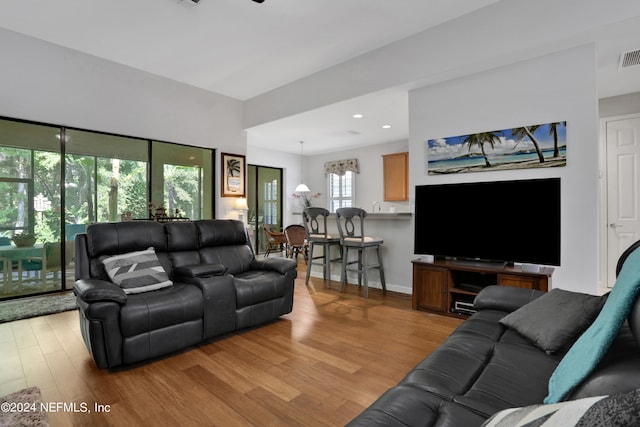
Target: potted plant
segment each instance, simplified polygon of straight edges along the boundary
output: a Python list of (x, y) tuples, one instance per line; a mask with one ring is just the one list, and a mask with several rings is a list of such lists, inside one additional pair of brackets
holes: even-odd
[(30, 247), (34, 245), (36, 241), (36, 235), (34, 234), (27, 233), (23, 233), (21, 234), (13, 235), (12, 240), (17, 247)]

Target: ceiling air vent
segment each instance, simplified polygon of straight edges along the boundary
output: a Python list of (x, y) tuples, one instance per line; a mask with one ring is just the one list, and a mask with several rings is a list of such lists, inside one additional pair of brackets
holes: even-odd
[(640, 50), (636, 50), (634, 51), (630, 51), (622, 53), (620, 58), (619, 69), (640, 65)]

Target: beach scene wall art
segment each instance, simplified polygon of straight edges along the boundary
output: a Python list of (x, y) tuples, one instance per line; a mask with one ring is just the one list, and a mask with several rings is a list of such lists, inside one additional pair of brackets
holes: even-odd
[(426, 145), (427, 157), (426, 173), (432, 175), (529, 168), (554, 167), (566, 166), (566, 121), (560, 122), (532, 125), (515, 128), (428, 140)]

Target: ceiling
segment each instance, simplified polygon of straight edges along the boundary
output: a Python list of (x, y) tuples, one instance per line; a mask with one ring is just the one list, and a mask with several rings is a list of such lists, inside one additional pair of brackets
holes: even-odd
[[(201, 0), (197, 5), (188, 0), (9, 0), (0, 5), (0, 27), (240, 100), (247, 100), (291, 82), (458, 17), (497, 2), (493, 0), (268, 0), (261, 4), (248, 0)], [(294, 142), (305, 140), (305, 155), (404, 139), (408, 138), (408, 87), (392, 88), (248, 129), (248, 145), (298, 153), (300, 146)], [(621, 78), (616, 66), (621, 51), (640, 49), (640, 26), (636, 19), (624, 24), (600, 29), (589, 35), (598, 44), (600, 96), (608, 96), (640, 90), (640, 70)], [(352, 118), (357, 113), (364, 115), (360, 120)]]

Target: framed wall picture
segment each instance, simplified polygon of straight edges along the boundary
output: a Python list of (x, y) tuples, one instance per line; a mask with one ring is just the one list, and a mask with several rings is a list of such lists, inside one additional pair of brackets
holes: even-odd
[(567, 158), (567, 121), (532, 125), (486, 132), (442, 138), (428, 140), (426, 145), (427, 157), (426, 172), (430, 175), (531, 168), (561, 167), (566, 166)]
[(222, 197), (246, 197), (246, 183), (245, 179), (246, 171), (246, 163), (245, 156), (225, 153), (221, 153), (222, 167)]

